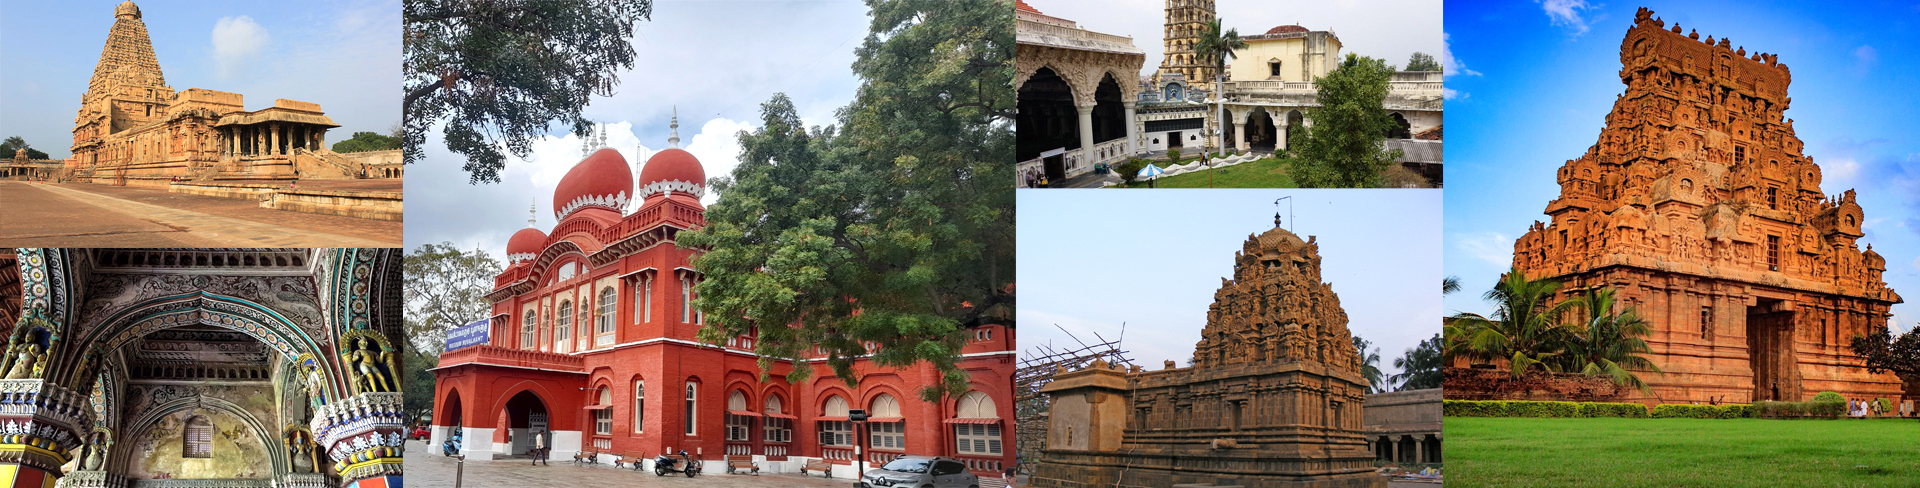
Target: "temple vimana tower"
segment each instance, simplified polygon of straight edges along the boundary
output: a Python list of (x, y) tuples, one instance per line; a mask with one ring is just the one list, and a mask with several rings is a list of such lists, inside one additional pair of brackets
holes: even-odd
[(115, 7), (115, 19), (76, 116), (68, 169), (76, 180), (120, 185), (164, 186), (174, 179), (241, 180), (279, 180), (299, 178), (350, 178), (360, 176), (365, 166), (326, 148), (325, 131), (338, 126), (315, 103), (278, 98), (271, 108), (246, 112), (241, 94), (196, 88), (176, 92), (166, 83), (138, 6), (128, 0)]
[(1208, 22), (1215, 19), (1215, 4), (1213, 0), (1165, 0), (1164, 57), (1160, 69), (1161, 75), (1179, 74), (1184, 75), (1186, 80), (1196, 83), (1206, 83), (1213, 79), (1217, 72), (1216, 67), (1195, 53), (1194, 48), (1207, 27)]
[(1821, 391), (1835, 391), (1852, 398), (1900, 396), (1900, 382), (1891, 374), (1869, 374), (1847, 347), (1851, 337), (1887, 327), (1890, 306), (1903, 301), (1883, 280), (1887, 259), (1858, 245), (1864, 213), (1852, 190), (1830, 196), (1820, 188), (1822, 171), (1795, 135), (1793, 120), (1782, 118), (1789, 105), (1790, 70), (1772, 54), (1750, 53), (1729, 41), (1667, 25), (1643, 7), (1622, 42), (1620, 76), (1627, 89), (1618, 98), (1595, 145), (1557, 171), (1562, 194), (1545, 207), (1550, 223), (1536, 223), (1515, 243), (1514, 266), (1533, 278), (1558, 279), (1564, 299), (1594, 287), (1611, 287), (1651, 325), (1651, 359), (1665, 374), (1642, 373), (1654, 396), (1637, 400), (1670, 403), (1807, 399)]
[(1374, 473), (1362, 417), (1367, 387), (1337, 294), (1322, 280), (1317, 238), (1304, 240), (1279, 226), (1246, 240), (1236, 257), (1233, 278), (1221, 281), (1190, 367), (1177, 369), (1171, 360), (1160, 371), (1126, 370), (1099, 360), (1083, 370), (1060, 372), (1042, 391), (1051, 397), (1046, 447), (1035, 468), (1032, 484), (1039, 487), (1159, 487), (1206, 483), (1219, 486), (1268, 487), (1382, 487), (1386, 480)]

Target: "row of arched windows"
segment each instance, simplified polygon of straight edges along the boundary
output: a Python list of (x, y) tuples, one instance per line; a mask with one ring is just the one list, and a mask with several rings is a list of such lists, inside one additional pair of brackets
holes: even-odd
[[(770, 443), (789, 443), (792, 439), (792, 416), (785, 412), (783, 398), (778, 394), (768, 395), (759, 412), (752, 411), (744, 392), (736, 390), (728, 395), (725, 412), (725, 440), (743, 442), (752, 441), (755, 420), (759, 419), (761, 440)], [(956, 402), (956, 421), (952, 422), (958, 451), (963, 454), (998, 455), (1003, 452), (999, 414), (991, 397), (981, 391), (970, 391)], [(870, 401), (867, 421), (868, 447), (885, 450), (903, 450), (906, 446), (905, 418), (896, 397), (882, 392)], [(837, 394), (827, 397), (818, 423), (819, 444), (824, 447), (852, 447), (855, 442), (849, 404), (845, 397)], [(698, 435), (698, 381), (686, 381), (683, 392), (683, 433), (692, 436)], [(594, 410), (595, 434), (610, 435), (613, 429), (610, 390), (602, 386)], [(646, 386), (644, 380), (633, 380), (632, 431), (641, 434), (645, 427)]]
[[(548, 350), (561, 353), (573, 352), (576, 338), (583, 341), (590, 312), (593, 325), (593, 347), (613, 345), (616, 339), (619, 294), (614, 286), (605, 286), (599, 290), (596, 301), (582, 303), (577, 307), (573, 299), (564, 298), (550, 311), (543, 313), (541, 305), (530, 304), (521, 312), (519, 348)], [(653, 320), (654, 279), (648, 277), (634, 280), (629, 285), (633, 291), (633, 314), (635, 325)], [(689, 276), (680, 278), (680, 321), (704, 326), (704, 314), (694, 309), (692, 301), (696, 298), (694, 279)], [(551, 322), (550, 347), (541, 347), (542, 324)], [(569, 264), (560, 269), (571, 269)], [(582, 342), (581, 349), (588, 347)]]

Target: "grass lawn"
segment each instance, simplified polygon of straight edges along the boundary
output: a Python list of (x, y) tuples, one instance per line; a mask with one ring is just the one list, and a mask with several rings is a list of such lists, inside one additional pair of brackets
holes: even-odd
[[(1212, 187), (1217, 188), (1291, 188), (1296, 186), (1288, 177), (1283, 159), (1276, 157), (1269, 157), (1228, 167), (1182, 174), (1176, 176), (1160, 178), (1153, 186), (1157, 188), (1209, 188), (1209, 173), (1213, 173)], [(1149, 188), (1148, 183), (1143, 180), (1127, 185), (1128, 188)], [(1166, 168), (1167, 164), (1156, 162), (1156, 165)]]
[(1450, 417), (1445, 419), (1447, 482), (1450, 486), (1490, 487), (1549, 486), (1640, 487), (1766, 486), (1799, 487), (1920, 487), (1920, 422), (1909, 420), (1626, 419), (1620, 418), (1498, 418)]

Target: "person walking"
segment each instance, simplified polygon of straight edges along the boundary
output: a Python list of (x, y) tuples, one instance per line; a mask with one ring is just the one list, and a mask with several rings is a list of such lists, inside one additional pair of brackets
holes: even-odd
[(538, 465), (547, 464), (551, 446), (551, 432), (543, 429), (532, 434), (532, 440), (534, 444), (533, 455), (533, 464)]

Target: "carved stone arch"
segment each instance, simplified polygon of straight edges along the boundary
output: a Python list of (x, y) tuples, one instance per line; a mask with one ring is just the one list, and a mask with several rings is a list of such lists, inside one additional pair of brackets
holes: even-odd
[[(149, 408), (136, 418), (126, 424), (129, 428), (121, 431), (127, 434), (120, 439), (136, 439), (142, 437), (164, 417), (183, 410), (202, 408), (220, 411), (241, 420), (261, 442), (269, 457), (275, 479), (290, 473), (292, 469), (285, 445), (278, 441), (280, 431), (262, 422), (244, 408), (224, 399), (196, 394), (192, 396), (173, 399)], [(126, 473), (130, 467), (132, 449), (111, 449), (104, 470), (115, 473)]]
[(1114, 65), (1105, 66), (1096, 78), (1096, 85), (1107, 76), (1112, 76), (1121, 91), (1121, 99), (1123, 103), (1138, 100), (1141, 88), (1138, 75), (1128, 76), (1122, 67)]
[[(325, 375), (323, 394), (330, 399), (341, 398), (345, 390), (343, 380), (326, 347), (277, 312), (247, 300), (204, 292), (159, 297), (127, 307), (103, 320), (83, 336), (74, 338), (84, 344), (98, 344), (111, 352), (150, 332), (186, 325), (209, 325), (244, 333), (265, 344), (290, 360), (305, 356), (320, 358), (318, 370)], [(61, 360), (64, 368), (58, 370), (69, 376), (85, 365), (77, 364), (87, 355), (75, 354)]]
[(399, 257), (395, 250), (383, 248), (365, 249), (339, 249), (322, 259), (314, 260), (330, 264), (324, 268), (335, 270), (339, 275), (329, 277), (329, 291), (322, 306), (329, 307), (330, 330), (337, 336), (343, 335), (348, 331), (362, 329), (372, 330), (382, 335), (398, 335), (402, 328), (401, 281), (398, 277)]

